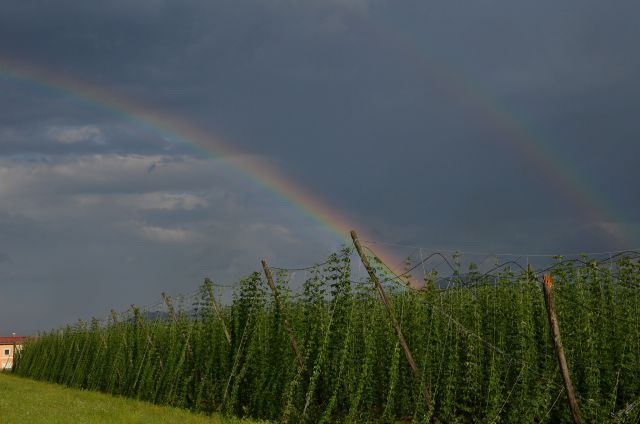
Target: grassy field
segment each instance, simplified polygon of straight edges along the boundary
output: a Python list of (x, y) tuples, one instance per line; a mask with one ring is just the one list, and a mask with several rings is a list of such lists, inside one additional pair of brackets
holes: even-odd
[(43, 423), (155, 423), (216, 424), (250, 424), (250, 421), (224, 419), (219, 416), (207, 416), (194, 414), (177, 408), (162, 407), (143, 402), (87, 391), (66, 388), (58, 385), (34, 381), (9, 374), (0, 372), (0, 424)]

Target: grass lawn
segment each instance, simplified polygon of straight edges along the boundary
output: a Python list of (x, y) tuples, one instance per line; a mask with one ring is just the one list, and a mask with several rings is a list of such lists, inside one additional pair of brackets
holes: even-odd
[(207, 416), (194, 414), (181, 409), (157, 406), (147, 403), (100, 393), (71, 389), (57, 385), (35, 381), (15, 376), (5, 372), (0, 372), (0, 424), (75, 423), (140, 423), (231, 424), (251, 424), (251, 421), (225, 419), (219, 416)]

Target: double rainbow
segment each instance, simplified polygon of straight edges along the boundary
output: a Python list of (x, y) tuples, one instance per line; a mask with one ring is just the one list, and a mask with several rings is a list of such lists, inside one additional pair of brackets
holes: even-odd
[[(288, 179), (271, 166), (263, 162), (247, 159), (247, 155), (220, 139), (200, 129), (191, 122), (174, 115), (150, 108), (125, 96), (115, 94), (99, 87), (41, 67), (30, 66), (0, 57), (0, 77), (17, 80), (40, 87), (69, 94), (82, 101), (94, 104), (147, 126), (162, 135), (189, 144), (196, 150), (221, 159), (228, 165), (253, 182), (279, 197), (328, 230), (341, 242), (348, 241), (348, 230), (359, 227), (308, 189)], [(628, 247), (629, 243), (613, 215), (602, 204), (598, 197), (566, 164), (561, 162), (550, 152), (544, 149), (531, 132), (483, 93), (460, 78), (453, 83), (451, 72), (447, 69), (447, 76), (439, 74), (438, 68), (431, 67), (432, 77), (447, 81), (446, 88), (450, 95), (474, 108), (486, 123), (501, 133), (500, 139), (514, 149), (569, 201), (575, 204), (594, 221), (609, 223), (609, 233), (619, 246)], [(378, 245), (375, 253), (388, 264), (395, 264), (399, 262), (397, 257)]]

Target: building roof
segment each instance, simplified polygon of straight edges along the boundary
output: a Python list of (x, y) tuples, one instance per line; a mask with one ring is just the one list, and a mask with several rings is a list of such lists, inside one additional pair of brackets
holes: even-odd
[(0, 337), (0, 345), (7, 345), (20, 344), (28, 338), (29, 337), (23, 336), (11, 336), (7, 337)]

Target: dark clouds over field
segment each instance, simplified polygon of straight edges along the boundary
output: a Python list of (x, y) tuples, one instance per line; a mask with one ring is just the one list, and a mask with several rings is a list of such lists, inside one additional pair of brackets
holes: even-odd
[[(382, 240), (439, 248), (484, 251), (552, 252), (608, 250), (640, 246), (639, 209), (640, 62), (637, 2), (547, 1), (526, 3), (505, 1), (456, 2), (326, 1), (148, 1), (70, 2), (3, 2), (0, 6), (0, 62), (25, 65), (117, 93), (216, 134), (248, 156), (267, 161)], [(190, 292), (204, 275), (230, 281), (256, 268), (263, 256), (283, 265), (301, 265), (318, 260), (337, 244), (331, 234), (291, 205), (225, 166), (223, 159), (212, 159), (133, 118), (60, 90), (0, 73), (0, 332), (31, 332), (136, 303), (150, 303), (162, 292)], [(596, 216), (568, 197), (561, 184), (541, 177), (544, 170), (516, 148), (518, 140), (529, 140), (531, 149), (552, 155), (602, 212)], [(520, 128), (516, 133), (503, 131), (505, 126)], [(622, 230), (626, 240), (611, 235)]]

